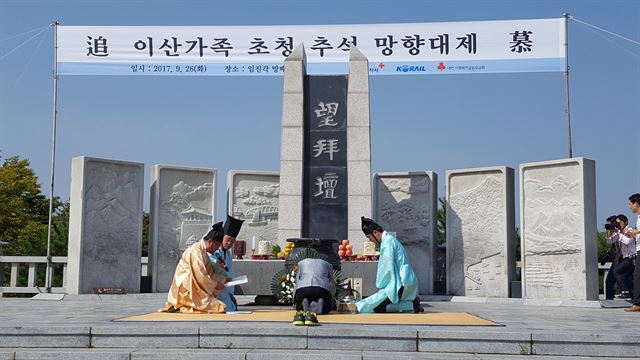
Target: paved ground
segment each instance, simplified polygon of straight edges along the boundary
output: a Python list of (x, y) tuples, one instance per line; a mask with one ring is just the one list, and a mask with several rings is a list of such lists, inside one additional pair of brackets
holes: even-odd
[[(510, 330), (535, 331), (592, 332), (606, 334), (629, 334), (629, 328), (620, 324), (635, 325), (640, 335), (640, 313), (625, 313), (621, 307), (628, 303), (620, 300), (618, 308), (597, 308), (578, 306), (557, 306), (552, 303), (542, 306), (507, 303), (480, 303), (478, 299), (460, 299), (455, 302), (445, 301), (422, 301), (426, 311), (447, 312), (455, 312), (464, 311), (500, 323)], [(113, 319), (156, 311), (164, 305), (166, 294), (130, 294), (128, 295), (66, 295), (62, 301), (53, 301), (7, 298), (0, 298), (0, 326), (31, 326), (52, 325), (68, 323), (87, 326), (111, 323)], [(239, 297), (240, 309), (260, 309), (269, 307), (246, 306), (253, 300), (251, 296)], [(170, 323), (153, 323), (158, 326), (175, 326)], [(288, 307), (276, 307), (281, 310)], [(119, 322), (118, 325), (130, 324)], [(462, 328), (457, 326), (450, 329)]]
[[(526, 304), (521, 300), (506, 300), (501, 303), (487, 303), (486, 299), (455, 298), (451, 301), (422, 301), (426, 310), (442, 312), (463, 311), (500, 323), (503, 327), (435, 326), (399, 326), (326, 324), (316, 328), (296, 327), (286, 323), (240, 323), (112, 322), (113, 319), (155, 311), (164, 304), (165, 294), (131, 294), (127, 295), (96, 295), (66, 296), (62, 301), (1, 298), (0, 303), (0, 359), (10, 358), (53, 358), (177, 358), (211, 358), (212, 351), (225, 358), (243, 359), (280, 358), (390, 358), (389, 351), (397, 358), (433, 359), (437, 358), (484, 359), (530, 358), (535, 353), (535, 358), (550, 359), (556, 356), (580, 356), (640, 358), (640, 313), (625, 313), (622, 308), (598, 308), (596, 303), (577, 303), (572, 306), (561, 306), (557, 303), (543, 302), (539, 305)], [(249, 303), (253, 297), (239, 298), (241, 304)], [(240, 309), (258, 309), (243, 304)], [(617, 302), (613, 306), (624, 306), (626, 302)]]

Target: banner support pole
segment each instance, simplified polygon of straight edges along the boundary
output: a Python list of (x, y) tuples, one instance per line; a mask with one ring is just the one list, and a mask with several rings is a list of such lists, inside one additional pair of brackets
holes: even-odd
[(569, 68), (568, 45), (568, 21), (570, 16), (567, 12), (563, 14), (564, 22), (564, 39), (565, 61), (565, 68), (564, 72), (565, 76), (566, 98), (566, 110), (565, 108), (566, 115), (568, 134), (568, 146), (569, 158), (573, 158), (572, 143), (571, 116), (570, 115), (570, 99), (569, 76)]
[(55, 168), (56, 135), (57, 107), (58, 76), (57, 65), (57, 54), (58, 48), (57, 33), (58, 21), (53, 21), (52, 26), (54, 30), (54, 59), (53, 82), (53, 86), (54, 90), (53, 95), (52, 135), (51, 165), (51, 169), (49, 201), (48, 227), (47, 238), (47, 249), (45, 277), (45, 287), (47, 293), (51, 293), (51, 278), (52, 268), (51, 245), (51, 236), (53, 212), (54, 190)]

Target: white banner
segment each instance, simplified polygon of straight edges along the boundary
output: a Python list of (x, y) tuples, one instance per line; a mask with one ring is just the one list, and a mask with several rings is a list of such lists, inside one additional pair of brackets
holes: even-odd
[(92, 26), (58, 26), (58, 70), (60, 75), (281, 75), (285, 58), (300, 44), (304, 44), (309, 74), (334, 74), (347, 73), (350, 46), (354, 45), (369, 59), (370, 75), (488, 73), (509, 72), (563, 71), (565, 66), (564, 48), (565, 38), (564, 19), (537, 19), (531, 20), (390, 24), (274, 26), (139, 27), (129, 26), (96, 27)]

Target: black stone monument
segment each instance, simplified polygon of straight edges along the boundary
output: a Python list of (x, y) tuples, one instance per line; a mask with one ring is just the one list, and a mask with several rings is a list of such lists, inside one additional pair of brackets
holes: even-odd
[(304, 135), (303, 177), (303, 201), (302, 238), (317, 238), (343, 240), (347, 238), (347, 220), (348, 216), (347, 197), (347, 87), (348, 77), (344, 75), (335, 76), (305, 76)]

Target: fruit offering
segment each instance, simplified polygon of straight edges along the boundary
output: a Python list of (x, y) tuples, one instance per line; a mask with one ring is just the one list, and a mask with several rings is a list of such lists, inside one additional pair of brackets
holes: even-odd
[(353, 246), (348, 242), (350, 241), (346, 239), (341, 242), (338, 248), (338, 256), (342, 259), (349, 258), (353, 256)]
[(287, 242), (285, 246), (285, 252), (284, 250), (285, 256), (285, 257), (289, 255), (291, 251), (295, 246), (295, 243), (291, 242)]

